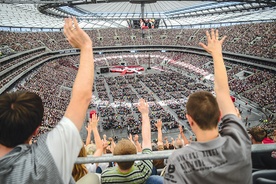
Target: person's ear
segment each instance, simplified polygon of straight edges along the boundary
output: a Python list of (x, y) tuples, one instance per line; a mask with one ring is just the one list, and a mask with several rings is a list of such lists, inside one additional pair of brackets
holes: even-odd
[(192, 125), (193, 127), (194, 122), (191, 116), (187, 114), (186, 113), (186, 117), (191, 127)]
[(222, 117), (222, 113), (223, 112), (219, 111), (220, 115), (219, 116), (218, 121), (219, 123)]
[(32, 138), (36, 136), (37, 134), (38, 136), (40, 126), (38, 126), (32, 134), (26, 141), (25, 143), (28, 144), (32, 144)]
[(33, 137), (34, 136), (38, 135), (40, 126), (38, 126), (33, 133)]

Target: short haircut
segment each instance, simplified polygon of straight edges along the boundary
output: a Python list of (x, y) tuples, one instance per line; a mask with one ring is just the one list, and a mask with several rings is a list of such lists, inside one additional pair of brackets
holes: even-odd
[(263, 140), (267, 135), (266, 131), (262, 128), (260, 127), (254, 127), (250, 129), (249, 132), (249, 133), (256, 142), (262, 142)]
[(97, 148), (95, 144), (89, 144), (85, 147), (87, 155), (94, 155), (95, 152)]
[(36, 94), (31, 92), (23, 91), (17, 91), (19, 92), (6, 93), (0, 96), (0, 144), (1, 144), (7, 147), (12, 148), (20, 144), (24, 144), (30, 137), (39, 126), (42, 121), (44, 110), (41, 98)]
[(209, 130), (213, 129), (217, 127), (219, 121), (220, 113), (219, 107), (215, 97), (209, 92), (205, 91), (199, 91), (190, 95), (186, 106), (187, 112), (188, 115), (192, 117), (195, 122), (196, 122), (200, 129), (205, 130)]
[(179, 138), (177, 138), (174, 143), (174, 145), (175, 149), (179, 149), (183, 147), (184, 145), (184, 140)]
[[(126, 139), (121, 139), (116, 145), (114, 149), (113, 155), (126, 155), (137, 154), (137, 150), (136, 147), (130, 140)], [(130, 161), (128, 162), (117, 162), (120, 169), (125, 170), (130, 169), (134, 163), (134, 161)]]

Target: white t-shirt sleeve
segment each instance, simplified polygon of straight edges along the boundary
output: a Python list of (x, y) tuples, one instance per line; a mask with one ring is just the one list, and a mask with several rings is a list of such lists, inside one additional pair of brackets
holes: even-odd
[[(86, 167), (89, 173), (96, 173), (96, 170), (97, 168), (95, 163), (91, 164), (93, 163), (88, 163), (90, 164), (85, 164)], [(109, 165), (109, 163), (99, 163), (98, 166), (99, 167), (102, 169), (103, 172)]]
[(85, 164), (86, 167), (89, 173), (96, 173), (96, 164), (92, 163), (94, 164), (88, 163), (90, 164)]
[(69, 183), (72, 172), (73, 166), (79, 154), (80, 150), (83, 145), (80, 135), (78, 130), (74, 124), (71, 120), (65, 117), (63, 117), (57, 126), (50, 132), (49, 133), (46, 140), (46, 146), (47, 144), (49, 150), (52, 155), (58, 169), (60, 173), (60, 175), (63, 180), (65, 184)]

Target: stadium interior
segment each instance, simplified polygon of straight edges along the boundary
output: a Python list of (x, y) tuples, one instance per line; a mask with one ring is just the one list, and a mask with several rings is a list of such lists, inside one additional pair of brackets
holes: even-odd
[[(228, 75), (231, 95), (235, 105), (239, 110), (243, 121), (247, 129), (257, 126), (264, 128), (271, 137), (275, 136), (276, 120), (276, 2), (272, 0), (247, 1), (180, 1), (134, 0), (127, 1), (109, 0), (105, 1), (99, 0), (54, 0), (0, 0), (0, 93), (19, 90), (26, 90), (36, 92), (43, 100), (45, 111), (40, 134), (50, 131), (61, 119), (69, 102), (74, 79), (77, 73), (80, 51), (71, 47), (63, 33), (64, 17), (76, 16), (81, 28), (85, 30), (92, 39), (95, 65), (95, 79), (93, 89), (93, 96), (88, 110), (85, 126), (88, 122), (91, 110), (96, 110), (100, 118), (99, 132), (101, 136), (105, 135), (116, 140), (141, 133), (141, 117), (137, 108), (138, 98), (144, 98), (149, 102), (150, 108), (151, 127), (153, 143), (157, 138), (157, 129), (155, 125), (157, 119), (162, 119), (163, 125), (162, 134), (170, 140), (178, 137), (179, 131), (178, 126), (183, 126), (186, 137), (194, 141), (195, 137), (188, 124), (185, 115), (185, 106), (188, 96), (195, 91), (206, 90), (213, 93), (213, 64), (212, 57), (199, 47), (199, 42), (206, 42), (205, 31), (213, 28), (218, 29), (221, 35), (228, 35), (223, 47), (223, 53)], [(253, 153), (259, 153), (265, 150), (267, 155), (276, 150), (275, 145), (267, 150), (265, 147), (254, 148)], [(81, 137), (85, 141), (87, 134), (85, 127), (81, 131)], [(275, 165), (271, 168), (265, 169), (276, 169)]]

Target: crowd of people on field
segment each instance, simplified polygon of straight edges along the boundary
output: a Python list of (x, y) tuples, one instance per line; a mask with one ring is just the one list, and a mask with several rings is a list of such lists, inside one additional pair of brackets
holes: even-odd
[[(182, 113), (184, 109), (183, 106), (174, 105), (179, 103), (179, 99), (185, 99), (193, 92), (199, 90), (213, 91), (209, 85), (204, 84), (204, 78), (198, 73), (191, 71), (187, 68), (183, 67), (182, 74), (184, 69), (188, 72), (190, 72), (190, 76), (179, 74), (174, 68), (176, 61), (179, 63), (186, 62), (198, 68), (204, 68), (205, 71), (212, 73), (212, 65), (205, 56), (199, 56), (191, 54), (187, 54), (179, 53), (180, 54), (165, 53), (165, 57), (171, 57), (176, 60), (169, 61), (165, 72), (142, 75), (128, 75), (113, 77), (106, 77), (102, 75), (96, 78), (93, 90), (101, 101), (105, 101), (109, 103), (118, 102), (120, 105), (125, 102), (130, 103), (135, 103), (141, 97), (150, 102), (164, 101), (176, 115), (179, 120), (186, 120)], [(25, 84), (18, 84), (18, 89), (29, 89), (40, 93), (45, 102), (45, 108), (54, 109), (56, 117), (53, 115), (45, 116), (49, 118), (44, 120), (46, 126), (54, 127), (54, 123), (61, 115), (64, 112), (71, 94), (71, 90), (73, 83), (73, 79), (76, 73), (76, 65), (75, 61), (80, 57), (77, 56), (68, 56), (55, 62), (51, 62), (42, 67), (32, 78), (27, 78)], [(268, 71), (261, 71), (248, 67), (235, 64), (229, 62), (225, 62), (228, 68), (227, 72), (229, 76), (230, 88), (234, 91), (259, 104), (274, 112), (276, 107), (273, 104), (274, 97), (273, 92), (275, 88), (274, 81), (274, 77), (272, 73)], [(127, 127), (131, 133), (140, 131), (138, 126), (128, 127), (128, 122), (124, 126), (122, 119), (111, 118), (113, 123), (108, 123), (108, 121), (103, 121), (103, 125), (104, 129), (118, 129)], [(116, 109), (101, 107), (99, 112), (104, 116), (108, 115), (111, 116), (115, 113), (131, 116), (130, 120), (133, 119), (132, 110), (128, 107), (122, 107)], [(159, 113), (154, 112), (157, 119), (162, 113), (164, 117), (171, 117), (167, 122), (163, 120), (168, 129), (175, 128), (177, 124), (173, 117), (163, 109), (159, 109)], [(244, 70), (253, 73), (248, 78), (241, 80), (234, 75)], [(116, 54), (106, 54), (102, 57), (96, 56), (96, 60), (95, 65), (98, 66), (98, 61), (103, 62), (101, 58), (110, 57), (116, 57)], [(143, 58), (147, 59), (149, 58), (136, 56), (137, 62), (141, 62)], [(154, 64), (160, 64), (160, 60), (156, 59)], [(57, 99), (53, 101), (49, 101), (50, 98)], [(152, 131), (156, 128), (152, 125)], [(124, 59), (128, 65), (127, 58)], [(149, 55), (157, 54), (154, 52)]]

